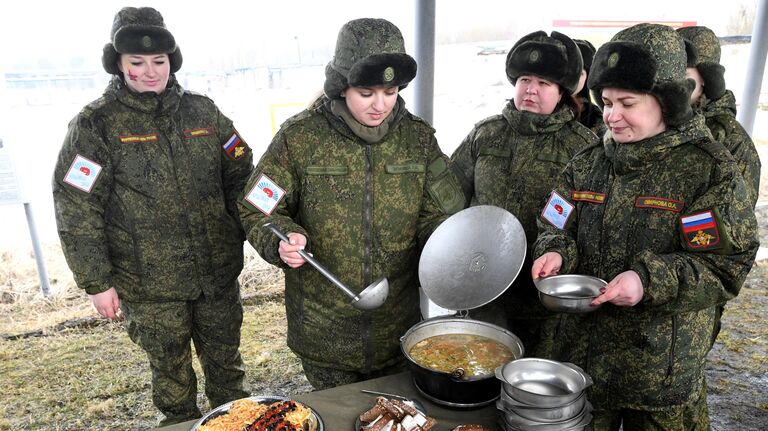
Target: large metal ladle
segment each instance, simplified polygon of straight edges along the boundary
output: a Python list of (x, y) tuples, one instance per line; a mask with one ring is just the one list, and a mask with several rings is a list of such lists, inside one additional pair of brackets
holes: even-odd
[[(298, 254), (352, 299), (351, 305), (356, 308), (362, 310), (371, 310), (380, 307), (385, 301), (388, 295), (388, 280), (385, 278), (380, 278), (364, 289), (360, 294), (356, 294), (327, 269), (317, 261), (308, 253), (303, 250), (299, 250)], [(269, 230), (281, 240), (289, 243), (289, 238), (270, 222), (262, 226)]]

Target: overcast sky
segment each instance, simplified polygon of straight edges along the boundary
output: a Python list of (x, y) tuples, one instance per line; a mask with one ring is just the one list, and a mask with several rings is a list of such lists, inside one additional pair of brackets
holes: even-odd
[[(252, 1), (219, 0), (202, 2), (169, 0), (156, 0), (133, 4), (154, 6), (163, 14), (167, 25), (183, 49), (186, 67), (202, 64), (201, 59), (222, 54), (275, 49), (291, 49), (298, 44), (308, 51), (315, 47), (333, 45), (339, 28), (345, 21), (362, 16), (387, 18), (399, 26), (405, 35), (407, 44), (412, 52), (415, 0), (391, 0), (387, 2), (370, 2), (355, 0), (326, 1), (308, 0)], [(455, 32), (464, 32), (485, 26), (504, 26), (521, 35), (539, 29), (550, 31), (553, 19), (577, 19), (650, 21), (654, 20), (695, 21), (723, 34), (729, 18), (742, 4), (756, 5), (757, 0), (712, 1), (688, 0), (683, 1), (653, 0), (634, 1), (582, 0), (545, 0), (526, 2), (506, 0), (436, 0), (438, 37)], [(45, 57), (56, 63), (73, 56), (100, 58), (102, 46), (108, 41), (112, 20), (116, 11), (131, 3), (113, 0), (87, 1), (83, 0), (55, 1), (0, 1), (0, 35), (2, 39), (0, 62), (8, 64), (15, 59)]]

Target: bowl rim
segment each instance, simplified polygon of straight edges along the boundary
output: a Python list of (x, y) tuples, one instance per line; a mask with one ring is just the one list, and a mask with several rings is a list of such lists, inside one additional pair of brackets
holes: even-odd
[(545, 277), (533, 280), (536, 288), (539, 293), (553, 298), (562, 299), (568, 299), (579, 300), (591, 298), (594, 299), (600, 295), (599, 290), (597, 294), (593, 296), (561, 295), (553, 295), (552, 293), (544, 291), (543, 288), (545, 281), (549, 281), (566, 278), (582, 278), (589, 279), (598, 283), (603, 287), (608, 284), (606, 281), (598, 277), (584, 274), (558, 274), (551, 276)]

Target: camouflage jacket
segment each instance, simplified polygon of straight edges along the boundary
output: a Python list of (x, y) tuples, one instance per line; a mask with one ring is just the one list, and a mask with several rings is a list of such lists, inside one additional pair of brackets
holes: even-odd
[(530, 276), (530, 252), (537, 235), (536, 219), (546, 199), (567, 163), (579, 150), (597, 143), (597, 137), (585, 127), (576, 121), (571, 110), (563, 106), (550, 115), (543, 115), (517, 110), (511, 100), (505, 107), (501, 115), (495, 115), (478, 123), (451, 156), (451, 167), (459, 181), (470, 205), (493, 205), (508, 210), (521, 222), (526, 235), (528, 250), (524, 267), (502, 300), (509, 315), (524, 318), (547, 316), (551, 314), (541, 306)]
[[(420, 250), (428, 236), (447, 215), (462, 208), (463, 198), (429, 125), (406, 110), (401, 100), (388, 132), (380, 142), (371, 145), (355, 135), (343, 120), (332, 113), (327, 99), (321, 98), (314, 106), (291, 118), (283, 124), (259, 162), (244, 191), (239, 207), (248, 240), (265, 260), (284, 269), (288, 326), (288, 345), (304, 360), (325, 367), (366, 372), (383, 368), (401, 360), (399, 339), (419, 318), (419, 303), (417, 270)], [(308, 238), (307, 250), (351, 289), (358, 292), (380, 277), (387, 277), (389, 284), (389, 295), (383, 306), (373, 311), (362, 311), (352, 307), (349, 298), (308, 263), (295, 270), (284, 265), (278, 255), (279, 239), (262, 226), (269, 221), (286, 234), (297, 231)], [(272, 202), (257, 207), (259, 193), (265, 193)]]
[(715, 140), (721, 143), (730, 151), (737, 163), (744, 178), (749, 196), (753, 206), (758, 201), (761, 166), (759, 155), (752, 140), (747, 132), (736, 119), (736, 104), (734, 94), (728, 89), (723, 96), (715, 100), (708, 100), (702, 95), (700, 106), (695, 106), (705, 117), (707, 127), (709, 128)]
[(58, 229), (64, 253), (78, 285), (92, 295), (114, 287), (121, 298), (133, 301), (172, 301), (194, 299), (201, 294), (214, 295), (236, 278), (242, 269), (244, 235), (237, 212), (236, 201), (253, 167), (252, 155), (245, 142), (240, 139), (232, 124), (207, 97), (184, 91), (172, 78), (169, 88), (161, 94), (131, 92), (115, 77), (101, 98), (86, 106), (71, 122), (57, 161), (53, 178), (53, 192)]
[[(644, 290), (643, 301), (632, 307), (618, 307), (609, 303), (590, 313), (567, 316), (555, 342), (556, 358), (573, 362), (582, 367), (595, 381), (588, 395), (595, 408), (655, 410), (688, 402), (703, 375), (705, 357), (709, 349), (715, 306), (735, 297), (751, 267), (758, 247), (756, 221), (743, 180), (731, 156), (724, 147), (712, 140), (700, 115), (687, 123), (640, 142), (620, 145), (606, 138), (604, 144), (587, 149), (573, 158), (539, 219), (540, 234), (535, 245), (535, 257), (554, 250), (564, 257), (561, 272), (593, 275), (609, 281), (623, 271), (634, 270), (640, 277)], [(565, 220), (562, 230), (543, 220), (556, 198), (555, 192), (560, 195), (559, 208)]]

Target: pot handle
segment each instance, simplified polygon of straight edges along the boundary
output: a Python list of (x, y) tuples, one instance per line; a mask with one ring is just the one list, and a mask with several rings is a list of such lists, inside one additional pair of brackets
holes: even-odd
[(458, 381), (456, 382), (462, 381), (465, 374), (465, 370), (462, 368), (457, 368), (450, 373), (449, 372), (449, 377), (454, 381)]
[(563, 362), (562, 364), (567, 366), (573, 369), (579, 373), (585, 381), (586, 386), (585, 387), (591, 386), (594, 382), (590, 375), (585, 372), (582, 368), (575, 364), (568, 362)]

